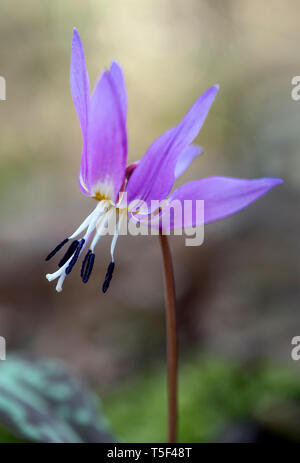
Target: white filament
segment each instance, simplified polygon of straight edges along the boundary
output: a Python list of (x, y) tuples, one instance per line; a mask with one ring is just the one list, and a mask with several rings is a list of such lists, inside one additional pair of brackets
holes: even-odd
[(105, 230), (108, 225), (109, 220), (112, 215), (113, 211), (107, 211), (107, 216), (102, 218), (102, 222), (100, 226), (98, 226), (97, 230), (94, 237), (90, 247), (91, 251), (93, 252), (96, 245), (103, 235), (103, 231)]
[(99, 203), (97, 206), (82, 223), (78, 228), (69, 238), (69, 239), (73, 239), (75, 238), (83, 232), (89, 225), (94, 217), (94, 216), (98, 216), (99, 212), (101, 215), (106, 212), (105, 211), (103, 204)]
[(116, 230), (113, 239), (112, 239), (110, 251), (111, 255), (112, 262), (114, 262), (114, 253), (116, 244), (119, 236), (120, 230), (121, 222), (123, 218), (124, 217), (120, 215), (119, 218), (116, 228)]

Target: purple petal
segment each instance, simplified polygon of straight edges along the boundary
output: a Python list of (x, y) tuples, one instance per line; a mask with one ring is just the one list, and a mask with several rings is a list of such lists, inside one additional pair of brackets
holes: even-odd
[(87, 161), (87, 129), (88, 121), (89, 99), (89, 81), (88, 74), (86, 69), (84, 53), (83, 47), (77, 30), (74, 27), (72, 42), (72, 46), (70, 70), (70, 84), (73, 101), (75, 106), (81, 127), (83, 139), (83, 146), (81, 158), (80, 178), (79, 183), (83, 193), (87, 194), (86, 190), (80, 181), (86, 177)]
[(113, 61), (110, 71), (105, 71), (101, 76), (95, 88), (90, 102), (88, 132), (88, 141), (87, 174), (85, 180), (88, 190), (94, 195), (100, 195), (115, 200), (123, 183), (125, 172), (127, 153), (126, 117), (127, 113), (127, 101), (125, 85), (122, 71), (119, 65)]
[(182, 153), (179, 155), (175, 168), (175, 179), (182, 175), (185, 170), (189, 167), (195, 157), (203, 153), (203, 150), (201, 146), (195, 145), (189, 145), (188, 147), (184, 149)]
[(126, 90), (125, 81), (122, 70), (120, 66), (116, 61), (112, 61), (110, 70), (110, 74), (114, 82), (116, 91), (118, 95), (120, 105), (123, 117), (126, 125), (127, 111), (127, 94)]
[(149, 148), (132, 174), (128, 182), (126, 190), (128, 195), (128, 202), (138, 199), (148, 202), (152, 199), (160, 200), (166, 197), (172, 189), (175, 178), (175, 168), (178, 157), (189, 144), (194, 140), (202, 126), (218, 91), (218, 86), (213, 86), (204, 93), (194, 104), (179, 124), (166, 132), (156, 140)]
[[(168, 203), (174, 200), (179, 200), (182, 206), (182, 210), (184, 210), (184, 200), (192, 200), (192, 213), (184, 217), (184, 226), (189, 227), (201, 225), (197, 219), (196, 208), (196, 200), (204, 200), (204, 223), (208, 223), (217, 220), (235, 213), (244, 208), (277, 185), (282, 183), (282, 180), (277, 178), (271, 178), (251, 179), (253, 180), (222, 177), (210, 177), (199, 180), (192, 181), (180, 187), (173, 192), (168, 199)], [(164, 210), (164, 214), (168, 213), (171, 205), (167, 205)], [(174, 222), (172, 220), (170, 227), (164, 228), (174, 228)]]

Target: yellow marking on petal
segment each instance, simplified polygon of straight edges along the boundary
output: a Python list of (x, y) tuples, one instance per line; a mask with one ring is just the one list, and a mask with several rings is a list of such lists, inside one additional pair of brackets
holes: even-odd
[(106, 200), (111, 201), (113, 197), (114, 193), (114, 187), (112, 181), (108, 177), (105, 181), (99, 182), (93, 186), (92, 191), (93, 194), (92, 198), (96, 199), (97, 201), (101, 201)]
[(98, 191), (97, 191), (93, 197), (92, 195), (92, 198), (98, 201), (107, 200), (108, 200), (109, 202), (110, 198), (102, 194)]

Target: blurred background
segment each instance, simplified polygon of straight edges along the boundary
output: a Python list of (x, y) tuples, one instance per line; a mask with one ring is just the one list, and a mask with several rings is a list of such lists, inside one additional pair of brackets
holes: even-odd
[(165, 330), (160, 248), (156, 237), (120, 237), (116, 251), (116, 269), (109, 292), (103, 296), (101, 288), (109, 259), (109, 242), (106, 238), (97, 247), (95, 268), (88, 285), (81, 285), (78, 271), (66, 280), (62, 294), (55, 293), (55, 284), (46, 282), (45, 274), (54, 271), (55, 262), (45, 263), (44, 258), (55, 245), (72, 232), (94, 207), (94, 201), (81, 195), (77, 182), (81, 148), (81, 133), (69, 88), (69, 66), (73, 25), (78, 29), (85, 49), (87, 65), (92, 86), (102, 69), (116, 58), (124, 69), (129, 99), (129, 162), (140, 158), (153, 140), (179, 121), (196, 98), (211, 85), (220, 83), (220, 92), (197, 140), (204, 148), (205, 154), (194, 161), (179, 183), (211, 175), (239, 177), (282, 177), (285, 183), (237, 215), (206, 226), (204, 244), (199, 247), (185, 247), (183, 237), (171, 237), (177, 286), (180, 344), (180, 440), (184, 442), (255, 439), (262, 430), (300, 441), (300, 400), (299, 363), (291, 359), (291, 338), (300, 334), (299, 288), (300, 103), (291, 99), (291, 77), (300, 74), (299, 49), (300, 3), (296, 0), (278, 0), (263, 3), (258, 0), (151, 0), (95, 0), (54, 2), (2, 0), (0, 20), (0, 74), (6, 78), (7, 100), (0, 102), (0, 193), (1, 215), (0, 246), (0, 335), (6, 337), (8, 353), (18, 351), (62, 359), (72, 366), (102, 398), (105, 412), (118, 435), (128, 442), (157, 442), (165, 440)]

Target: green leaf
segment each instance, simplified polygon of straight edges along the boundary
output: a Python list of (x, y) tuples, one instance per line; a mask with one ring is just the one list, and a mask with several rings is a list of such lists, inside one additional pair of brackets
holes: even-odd
[(0, 424), (15, 435), (27, 441), (40, 442), (63, 443), (96, 442), (114, 442), (115, 440), (110, 433), (106, 420), (99, 414), (99, 401), (64, 364), (56, 360), (29, 358), (17, 355), (8, 357), (6, 361), (0, 362)]

